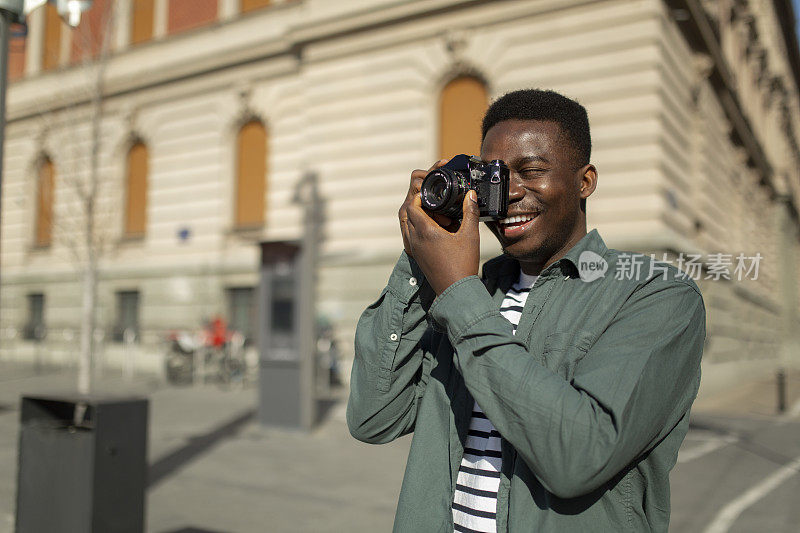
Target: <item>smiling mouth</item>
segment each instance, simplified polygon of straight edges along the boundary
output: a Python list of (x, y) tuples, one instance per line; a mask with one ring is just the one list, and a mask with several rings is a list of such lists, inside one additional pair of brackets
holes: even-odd
[(537, 217), (539, 213), (535, 213), (525, 214), (512, 216), (496, 221), (501, 226), (515, 226), (523, 224)]
[(516, 215), (501, 219), (496, 221), (498, 233), (506, 238), (514, 238), (522, 236), (531, 226), (540, 213), (538, 212)]

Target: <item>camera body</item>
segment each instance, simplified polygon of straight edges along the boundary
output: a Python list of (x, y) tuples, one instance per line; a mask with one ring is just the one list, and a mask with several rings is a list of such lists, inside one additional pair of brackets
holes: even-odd
[(461, 154), (452, 158), (448, 163), (428, 173), (421, 186), (421, 206), (431, 213), (441, 214), (454, 219), (463, 218), (462, 207), (464, 197), (470, 189), (476, 191), (481, 221), (495, 220), (506, 218), (508, 209), (510, 176), (508, 168), (502, 160), (496, 160), (486, 163), (475, 157)]

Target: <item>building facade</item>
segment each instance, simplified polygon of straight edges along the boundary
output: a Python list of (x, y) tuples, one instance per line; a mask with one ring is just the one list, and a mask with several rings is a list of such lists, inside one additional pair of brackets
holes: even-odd
[[(800, 66), (792, 9), (789, 0), (282, 0), (99, 0), (77, 30), (70, 30), (47, 8), (31, 14), (26, 37), (13, 41), (2, 198), (0, 317), (1, 358), (69, 364), (76, 358), (81, 301), (81, 269), (89, 249), (98, 251), (98, 358), (114, 367), (134, 348), (138, 368), (161, 369), (165, 335), (172, 329), (194, 329), (217, 313), (251, 337), (255, 336), (260, 242), (299, 240), (304, 211), (297, 201), (298, 183), (311, 171), (317, 176), (322, 204), (316, 298), (318, 315), (332, 326), (344, 358), (352, 357), (352, 336), (360, 311), (378, 295), (402, 246), (396, 218), (412, 169), (425, 168), (440, 157), (479, 149), (478, 119), (492, 98), (522, 87), (552, 88), (579, 100), (589, 112), (599, 184), (587, 207), (589, 227), (597, 227), (610, 246), (651, 254), (691, 271), (703, 291), (708, 309), (707, 378), (731, 367), (764, 370), (794, 354), (800, 188), (798, 81)], [(88, 176), (98, 176), (96, 201), (90, 209), (84, 203)], [(482, 253), (487, 259), (500, 252), (489, 232), (483, 234)], [(91, 246), (85, 243), (86, 213), (92, 211), (96, 230)], [(120, 343), (128, 329), (135, 345)]]

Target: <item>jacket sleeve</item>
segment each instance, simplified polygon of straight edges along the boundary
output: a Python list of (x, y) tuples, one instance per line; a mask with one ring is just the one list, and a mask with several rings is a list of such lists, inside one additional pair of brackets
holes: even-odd
[(500, 314), (480, 280), (474, 275), (454, 284), (438, 297), (430, 310), (431, 317), (445, 327), (456, 352), (455, 361), (471, 394), (504, 438), (510, 442), (547, 490), (560, 498), (571, 498), (586, 494), (603, 485), (668, 434), (690, 408), (699, 387), (700, 362), (705, 335), (705, 312), (702, 298), (695, 287), (682, 281), (647, 282), (633, 293), (576, 367), (573, 379), (569, 382), (539, 363), (513, 335), (510, 325)]
[(350, 383), (351, 387), (347, 410), (347, 422), (351, 435), (361, 441), (378, 444), (389, 442), (412, 431), (415, 423), (418, 403), (424, 392), (430, 372), (432, 358), (429, 346), (433, 332), (428, 325), (427, 312), (435, 296), (418, 265), (403, 252), (378, 300), (365, 310), (358, 321), (355, 338), (355, 354)]

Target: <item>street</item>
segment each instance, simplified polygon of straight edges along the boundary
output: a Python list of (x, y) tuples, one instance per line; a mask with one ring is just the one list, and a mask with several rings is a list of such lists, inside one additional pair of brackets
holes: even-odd
[[(260, 428), (254, 420), (256, 388), (226, 390), (213, 385), (195, 388), (169, 387), (145, 377), (127, 381), (110, 374), (98, 381), (98, 392), (129, 392), (150, 397), (149, 474), (146, 515), (147, 531), (157, 533), (390, 531), (410, 440), (406, 437), (386, 446), (371, 446), (354, 441), (346, 430), (343, 400), (332, 406), (324, 422), (311, 433)], [(763, 380), (733, 394), (725, 394), (697, 403), (691, 428), (672, 474), (672, 517), (670, 531), (707, 533), (794, 532), (800, 531), (800, 409), (781, 416), (772, 415), (774, 392), (770, 381)], [(49, 371), (36, 374), (31, 368), (1, 364), (0, 369), (0, 532), (12, 532), (16, 492), (19, 397), (23, 394), (68, 391), (75, 374)], [(799, 374), (790, 375), (791, 405), (798, 406)]]
[(796, 397), (800, 384), (796, 372), (790, 382), (794, 408), (782, 416), (774, 416), (775, 388), (771, 379), (763, 379), (706, 402), (699, 402), (695, 407), (690, 431), (679, 454), (678, 463), (671, 474), (672, 510), (670, 532), (733, 533), (757, 532), (794, 533), (800, 531), (800, 406)]

